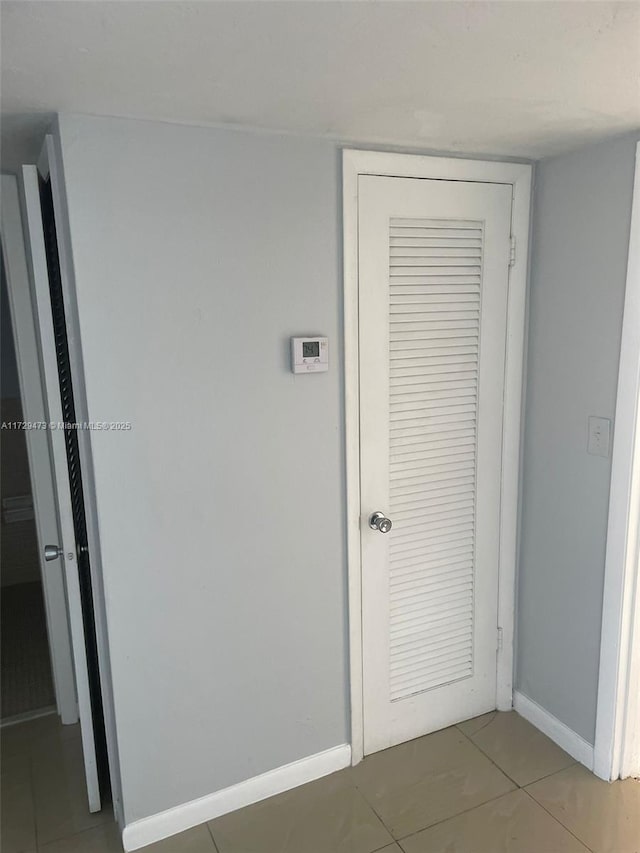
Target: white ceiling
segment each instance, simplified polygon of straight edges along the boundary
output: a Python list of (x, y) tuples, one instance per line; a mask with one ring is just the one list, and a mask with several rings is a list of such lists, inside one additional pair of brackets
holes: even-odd
[(333, 137), (346, 141), (414, 147), (430, 150), (540, 158), (640, 126), (640, 2), (403, 2), (300, 2), (156, 2), (7, 1), (2, 3), (2, 110), (3, 166), (35, 155), (40, 135), (54, 111), (65, 111), (140, 117), (201, 124), (227, 124)]

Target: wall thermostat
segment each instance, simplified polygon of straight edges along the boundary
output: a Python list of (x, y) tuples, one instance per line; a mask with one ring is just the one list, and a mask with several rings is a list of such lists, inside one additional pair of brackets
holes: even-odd
[(291, 349), (292, 371), (296, 373), (323, 372), (328, 371), (328, 337), (314, 336), (310, 337), (291, 337)]

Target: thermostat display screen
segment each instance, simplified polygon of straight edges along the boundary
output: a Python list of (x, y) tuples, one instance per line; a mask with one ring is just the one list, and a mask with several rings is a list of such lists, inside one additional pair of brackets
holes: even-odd
[(315, 358), (319, 357), (320, 353), (320, 345), (319, 341), (314, 341), (310, 342), (302, 342), (302, 354), (304, 358), (310, 357)]

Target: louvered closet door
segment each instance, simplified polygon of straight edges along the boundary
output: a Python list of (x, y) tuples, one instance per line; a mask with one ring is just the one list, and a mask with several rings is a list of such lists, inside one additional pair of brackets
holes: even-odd
[[(365, 176), (359, 179), (359, 267), (361, 447), (361, 516), (365, 754), (495, 709), (501, 457), (511, 206), (510, 185)], [(386, 535), (370, 528), (367, 519), (377, 510), (392, 519), (393, 527)]]

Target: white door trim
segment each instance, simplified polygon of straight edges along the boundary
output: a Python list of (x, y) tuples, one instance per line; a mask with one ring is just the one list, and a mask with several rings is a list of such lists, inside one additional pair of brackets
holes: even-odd
[[(78, 446), (81, 465), (88, 545), (91, 558), (90, 562), (96, 638), (99, 664), (101, 693), (107, 749), (113, 811), (118, 825), (122, 828), (124, 824), (121, 776), (111, 670), (109, 637), (100, 540), (98, 523), (91, 437), (91, 430), (79, 429), (78, 434)], [(74, 402), (78, 423), (90, 422), (85, 383), (70, 226), (63, 161), (58, 128), (55, 124), (55, 133), (47, 135), (38, 161), (38, 170), (43, 177), (50, 179), (52, 192), (57, 235), (61, 279), (64, 299), (70, 365), (74, 381)]]
[(605, 570), (600, 662), (594, 754), (594, 772), (603, 779), (612, 780), (640, 774), (640, 596), (639, 548), (640, 544), (640, 176), (640, 142), (636, 150), (635, 174), (615, 420)]
[(513, 189), (512, 231), (517, 247), (515, 263), (510, 269), (504, 404), (501, 500), (501, 527), (498, 613), (503, 638), (497, 665), (497, 707), (501, 710), (511, 709), (513, 699), (513, 664), (521, 422), (532, 166), (528, 165), (356, 150), (343, 150), (344, 323), (347, 526), (352, 764), (357, 764), (364, 755), (360, 519), (360, 447), (358, 263), (358, 175), (372, 175), (511, 184)]
[[(54, 543), (62, 550), (58, 560), (65, 572), (68, 611), (73, 657), (89, 808), (91, 812), (99, 811), (101, 807), (92, 711), (90, 698), (86, 644), (77, 562), (76, 542), (71, 507), (72, 503), (65, 436), (63, 430), (51, 428), (49, 432), (52, 463), (55, 485), (59, 534)], [(50, 423), (61, 423), (63, 419), (52, 316), (48, 266), (43, 231), (43, 223), (37, 169), (26, 165), (23, 169), (23, 186), (28, 239), (33, 277), (34, 313), (40, 348), (43, 381)]]
[[(43, 588), (48, 635), (57, 710), (63, 724), (72, 724), (78, 721), (78, 714), (67, 610), (65, 584), (61, 561), (44, 562), (44, 545), (58, 542), (57, 519), (48, 430), (44, 429), (30, 429), (25, 432), (37, 538), (40, 570)], [(48, 420), (33, 309), (31, 288), (20, 206), (17, 179), (12, 175), (2, 175), (2, 246), (7, 278), (10, 311), (15, 343), (23, 415), (26, 422), (45, 424)]]
[[(105, 595), (102, 580), (102, 571), (91, 447), (91, 430), (78, 429), (78, 438), (86, 516), (87, 534), (91, 557), (92, 586), (104, 719), (111, 786), (112, 806), (119, 826), (124, 827), (124, 818), (118, 748), (108, 642)], [(64, 295), (69, 354), (74, 381), (74, 399), (78, 423), (89, 422), (84, 381), (71, 242), (62, 157), (57, 132), (55, 136), (47, 135), (36, 167), (30, 166), (23, 167), (22, 184), (23, 202), (26, 187), (30, 186), (33, 195), (37, 197), (37, 173), (50, 178), (55, 215), (62, 286)], [(32, 265), (37, 261), (46, 280), (46, 260), (41, 242), (42, 224), (39, 213), (31, 223), (25, 203), (26, 220), (31, 226), (38, 246), (28, 243), (35, 287), (35, 271)]]

